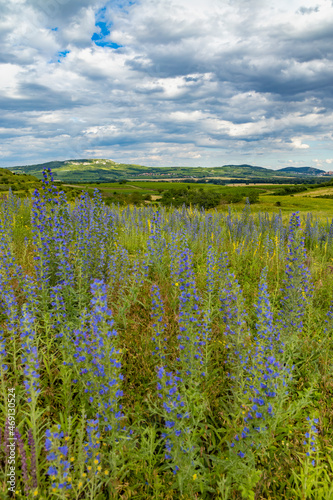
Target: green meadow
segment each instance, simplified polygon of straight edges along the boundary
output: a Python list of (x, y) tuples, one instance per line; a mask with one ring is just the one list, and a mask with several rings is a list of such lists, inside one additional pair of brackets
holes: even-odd
[[(231, 205), (236, 211), (242, 209), (247, 196), (252, 192), (258, 193), (259, 198), (257, 202), (252, 204), (252, 211), (280, 212), (287, 214), (293, 211), (312, 212), (328, 218), (333, 214), (333, 188), (327, 183), (322, 186), (310, 185), (304, 186), (305, 191), (289, 195), (274, 195), (286, 188), (291, 188), (292, 184), (282, 185), (278, 184), (230, 185), (223, 186), (204, 182), (190, 182), (150, 181), (130, 181), (122, 180), (117, 182), (108, 183), (102, 182), (95, 183), (69, 184), (58, 182), (54, 185), (64, 191), (68, 199), (72, 201), (84, 191), (91, 196), (96, 188), (100, 191), (104, 201), (109, 205), (113, 203), (141, 205), (154, 204), (158, 206), (163, 195), (169, 190), (203, 190), (204, 192), (215, 193), (222, 197), (222, 203), (214, 208), (223, 212)], [(15, 173), (5, 169), (0, 169), (0, 194), (7, 195), (9, 188), (20, 198), (31, 197), (35, 189), (41, 187), (41, 181), (32, 175)], [(233, 196), (240, 198), (236, 202), (232, 200)], [(223, 197), (227, 198), (223, 202)]]
[[(333, 469), (332, 296), (333, 249), (332, 200), (307, 197), (309, 191), (288, 196), (275, 196), (276, 186), (259, 186), (259, 201), (251, 205), (244, 203), (253, 186), (235, 187), (154, 182), (77, 186), (64, 197), (48, 175), (29, 199), (12, 189), (0, 203), (0, 264), (1, 308), (0, 353), (1, 383), (0, 498), (84, 500), (130, 499), (235, 500), (332, 500)], [(108, 192), (155, 194), (185, 188), (184, 193), (198, 188), (201, 196), (213, 192), (242, 197), (241, 201), (207, 210), (191, 206), (163, 206), (149, 199), (128, 204), (109, 204)], [(17, 441), (14, 470), (11, 461), (11, 437)]]
[[(100, 190), (104, 199), (108, 204), (114, 202), (131, 203), (130, 195), (134, 195), (134, 204), (143, 204), (158, 203), (165, 192), (171, 189), (179, 190), (184, 188), (189, 190), (202, 189), (206, 192), (219, 193), (223, 198), (223, 195), (241, 195), (241, 201), (235, 203), (225, 204), (216, 207), (216, 210), (227, 211), (230, 204), (235, 210), (242, 210), (245, 200), (249, 193), (254, 191), (259, 194), (259, 202), (252, 204), (252, 210), (259, 211), (278, 212), (280, 209), (283, 214), (287, 214), (293, 211), (308, 212), (313, 212), (325, 217), (333, 216), (333, 199), (316, 197), (329, 194), (332, 188), (323, 187), (309, 190), (291, 195), (282, 195), (276, 196), (273, 194), (290, 185), (262, 185), (240, 186), (223, 186), (206, 183), (195, 183), (148, 181), (137, 182), (129, 181), (124, 184), (112, 183), (82, 184), (82, 189), (92, 194), (94, 189)], [(151, 195), (151, 199), (143, 199)], [(79, 185), (75, 185), (77, 191)]]

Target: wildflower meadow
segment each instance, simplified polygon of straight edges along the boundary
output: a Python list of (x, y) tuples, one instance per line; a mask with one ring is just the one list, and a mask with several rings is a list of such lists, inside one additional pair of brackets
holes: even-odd
[(333, 500), (333, 306), (333, 221), (308, 215), (252, 212), (248, 201), (241, 211), (222, 211), (180, 207), (105, 205), (97, 189), (92, 197), (83, 193), (71, 203), (53, 182), (51, 171), (45, 171), (41, 189), (25, 200), (10, 193), (0, 203), (0, 359), (1, 381), (0, 463), (0, 498), (100, 500), (105, 499), (298, 499)]

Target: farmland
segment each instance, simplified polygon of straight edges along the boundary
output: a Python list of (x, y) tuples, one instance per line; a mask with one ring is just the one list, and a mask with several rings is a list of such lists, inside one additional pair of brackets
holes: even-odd
[[(221, 198), (221, 203), (216, 209), (226, 212), (231, 204), (236, 211), (241, 211), (246, 200), (251, 192), (258, 193), (259, 199), (252, 207), (253, 211), (281, 212), (287, 215), (290, 211), (313, 212), (321, 216), (329, 217), (333, 215), (332, 211), (333, 207), (333, 188), (328, 181), (322, 185), (303, 185), (303, 190), (293, 195), (275, 195), (285, 188), (293, 188), (294, 184), (272, 184), (238, 185), (217, 185), (206, 182), (194, 182), (146, 181), (128, 181), (120, 180), (119, 182), (87, 183), (77, 184), (55, 183), (56, 187), (64, 191), (68, 200), (73, 201), (82, 193), (88, 193), (91, 197), (96, 189), (100, 191), (103, 201), (109, 206), (113, 204), (120, 205), (133, 204), (137, 206), (150, 205), (160, 206), (162, 195), (170, 190), (202, 190), (206, 193), (217, 193)], [(42, 182), (32, 175), (13, 173), (5, 169), (0, 169), (0, 193), (7, 196), (9, 187), (15, 195), (21, 197), (31, 196), (35, 188), (40, 188)], [(302, 186), (296, 185), (301, 190)]]
[[(259, 202), (253, 205), (252, 210), (257, 211), (280, 212), (287, 214), (291, 211), (312, 212), (329, 217), (333, 215), (333, 200), (323, 196), (331, 192), (332, 187), (315, 187), (294, 195), (275, 196), (275, 193), (288, 185), (273, 185), (267, 184), (251, 186), (222, 186), (206, 183), (167, 182), (159, 181), (148, 182), (144, 181), (136, 182), (130, 181), (124, 184), (118, 183), (99, 183), (76, 185), (65, 185), (66, 189), (75, 188), (75, 194), (81, 189), (92, 195), (95, 188), (99, 190), (106, 204), (130, 203), (140, 205), (159, 204), (164, 192), (172, 189), (176, 190), (185, 189), (202, 189), (206, 192), (218, 193), (222, 197), (232, 199), (227, 203), (222, 203), (217, 210), (227, 211), (230, 204), (237, 210), (242, 210), (247, 197), (252, 192), (257, 192), (259, 196)], [(319, 202), (316, 196), (324, 197)], [(234, 199), (238, 200), (235, 204)]]
[[(17, 498), (122, 499), (333, 499), (333, 416), (332, 345), (333, 200), (308, 197), (308, 192), (276, 197), (277, 186), (241, 187), (154, 182), (139, 182), (92, 184), (81, 190), (78, 184), (64, 195), (47, 171), (26, 197), (10, 190), (1, 203), (1, 329), (0, 336), (1, 394), (1, 498), (7, 498), (10, 490)], [(158, 197), (171, 188), (240, 196), (240, 201), (208, 210), (193, 206), (165, 206), (144, 196)], [(14, 490), (10, 489), (10, 443), (16, 438)], [(113, 202), (122, 195), (131, 196), (140, 191), (143, 200), (124, 205)], [(244, 202), (254, 188), (260, 197), (254, 205)]]

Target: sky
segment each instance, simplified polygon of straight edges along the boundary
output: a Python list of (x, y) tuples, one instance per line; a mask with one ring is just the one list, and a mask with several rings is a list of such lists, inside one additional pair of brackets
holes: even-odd
[(108, 158), (118, 162), (157, 166), (219, 166), (227, 164), (248, 164), (276, 169), (288, 166), (309, 166), (333, 171), (333, 0), (112, 0), (0, 0), (0, 167), (4, 167), (78, 158)]

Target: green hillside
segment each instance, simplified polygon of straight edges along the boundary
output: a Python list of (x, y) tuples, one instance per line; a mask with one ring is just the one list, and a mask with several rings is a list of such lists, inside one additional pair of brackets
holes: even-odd
[[(190, 179), (194, 180), (215, 179), (217, 183), (238, 182), (268, 182), (279, 183), (298, 182), (302, 180), (298, 174), (288, 173), (245, 164), (239, 165), (227, 165), (211, 168), (207, 167), (183, 167), (179, 166), (171, 167), (149, 167), (133, 164), (124, 164), (105, 159), (78, 159), (63, 161), (54, 161), (42, 164), (12, 167), (11, 171), (18, 173), (28, 173), (41, 179), (43, 169), (51, 167), (55, 180), (70, 183), (85, 183), (118, 181), (122, 179), (137, 180), (159, 179), (172, 180)], [(318, 180), (318, 176), (307, 176), (308, 182), (312, 179)]]
[[(10, 189), (13, 194), (22, 198), (30, 197), (35, 189), (41, 189), (41, 181), (35, 176), (30, 173), (17, 173), (5, 168), (0, 168), (0, 198), (8, 195)], [(72, 186), (63, 186), (59, 183), (59, 189), (65, 192), (68, 200), (72, 200), (80, 194), (82, 190), (80, 188), (76, 188)], [(38, 176), (40, 179), (41, 175)]]
[(24, 173), (14, 173), (9, 170), (4, 168), (0, 168), (0, 194), (7, 194), (10, 188), (16, 195), (23, 196), (28, 196), (36, 188), (40, 187), (40, 182), (35, 176)]
[(302, 175), (316, 175), (325, 174), (325, 171), (323, 170), (312, 167), (286, 167), (278, 170), (278, 171), (286, 174), (291, 173)]

